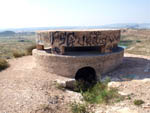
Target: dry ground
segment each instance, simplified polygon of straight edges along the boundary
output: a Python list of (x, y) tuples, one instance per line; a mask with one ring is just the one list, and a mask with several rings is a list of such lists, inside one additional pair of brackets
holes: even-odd
[[(55, 81), (58, 80), (65, 81), (67, 78), (48, 73), (43, 71), (36, 66), (34, 60), (32, 56), (29, 56), (16, 59), (9, 59), (10, 67), (0, 73), (0, 113), (70, 113), (69, 105), (70, 101), (78, 100), (80, 94), (74, 92), (68, 91), (63, 91), (57, 88), (56, 89)], [(127, 99), (113, 105), (101, 105), (96, 107), (95, 110), (96, 113), (125, 113), (124, 111), (131, 113), (150, 113), (150, 57), (138, 56), (137, 55), (125, 54), (125, 57), (123, 63), (119, 68), (112, 72), (102, 77), (103, 79), (107, 76), (111, 77), (112, 81), (109, 85), (113, 86), (118, 88), (121, 93), (125, 95), (128, 94), (131, 96), (131, 100)], [(143, 105), (138, 107), (133, 104), (134, 99), (141, 99), (145, 101)]]
[(14, 35), (16, 36), (0, 36), (0, 58), (4, 58), (8, 59), (13, 58), (13, 52), (16, 51), (23, 53), (26, 52), (26, 48), (30, 47), (30, 46), (35, 44), (35, 35), (24, 35), (18, 36)]
[(126, 30), (122, 30), (121, 36), (121, 40), (120, 44), (126, 46), (127, 46), (126, 53), (141, 55), (143, 55), (150, 56), (150, 30), (144, 30), (140, 29), (142, 30), (133, 29), (130, 29)]

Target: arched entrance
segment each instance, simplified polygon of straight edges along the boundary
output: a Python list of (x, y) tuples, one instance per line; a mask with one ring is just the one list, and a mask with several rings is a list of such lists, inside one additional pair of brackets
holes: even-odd
[(97, 79), (95, 70), (93, 69), (95, 68), (89, 67), (84, 67), (80, 69), (79, 69), (76, 74), (75, 77), (76, 80), (78, 81), (82, 80), (80, 81), (84, 81), (90, 83), (96, 82)]

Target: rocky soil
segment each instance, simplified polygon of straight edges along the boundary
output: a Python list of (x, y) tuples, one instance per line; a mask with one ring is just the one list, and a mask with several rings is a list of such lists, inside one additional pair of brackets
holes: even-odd
[[(76, 93), (68, 90), (62, 90), (58, 88), (56, 81), (65, 81), (69, 79), (42, 71), (39, 67), (37, 67), (32, 56), (29, 56), (16, 59), (9, 59), (10, 67), (0, 73), (0, 113), (70, 113), (70, 103), (74, 101), (80, 101), (81, 97), (80, 93)], [(120, 94), (125, 95), (129, 95), (131, 99), (126, 99), (118, 103), (111, 105), (97, 105), (94, 109), (95, 113), (150, 113), (150, 57), (146, 57), (137, 55), (126, 54), (122, 65), (114, 71), (102, 76), (102, 79), (105, 79), (106, 77), (110, 77), (112, 81), (109, 84), (110, 87), (118, 87)], [(142, 99), (145, 103), (140, 106), (135, 106), (132, 102), (136, 99)]]

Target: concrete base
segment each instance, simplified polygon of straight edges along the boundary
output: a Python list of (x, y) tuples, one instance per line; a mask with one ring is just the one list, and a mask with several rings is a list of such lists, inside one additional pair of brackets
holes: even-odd
[(66, 55), (58, 55), (52, 54), (47, 52), (47, 50), (40, 50), (34, 49), (33, 51), (33, 55), (35, 59), (36, 64), (42, 68), (44, 70), (48, 72), (63, 76), (71, 78), (75, 78), (75, 76), (78, 70), (84, 67), (92, 67), (95, 71), (98, 79), (99, 79), (101, 74), (104, 74), (113, 70), (121, 64), (123, 60), (124, 49), (119, 47), (111, 53), (102, 54), (94, 52), (87, 52), (69, 53)]

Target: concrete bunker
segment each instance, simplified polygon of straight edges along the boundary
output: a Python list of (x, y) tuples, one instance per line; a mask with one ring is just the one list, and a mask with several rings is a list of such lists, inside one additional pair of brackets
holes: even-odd
[[(42, 67), (40, 68), (44, 70), (51, 73), (71, 78), (75, 78), (77, 80), (82, 79), (86, 81), (90, 82), (94, 80), (99, 80), (100, 76), (113, 70), (121, 64), (123, 60), (124, 50), (123, 48), (117, 46), (120, 40), (120, 30), (116, 30), (112, 29), (111, 30), (93, 29), (81, 30), (77, 29), (79, 30), (57, 30), (39, 31), (37, 32), (37, 36), (36, 40), (37, 44), (37, 48), (32, 52), (35, 59), (36, 65)], [(46, 45), (48, 45), (49, 50), (47, 50)]]
[(78, 81), (81, 81), (79, 80), (84, 81), (89, 83), (93, 83), (92, 82), (97, 80), (96, 72), (94, 68), (90, 67), (85, 67), (81, 68), (77, 71), (75, 75), (75, 79)]

